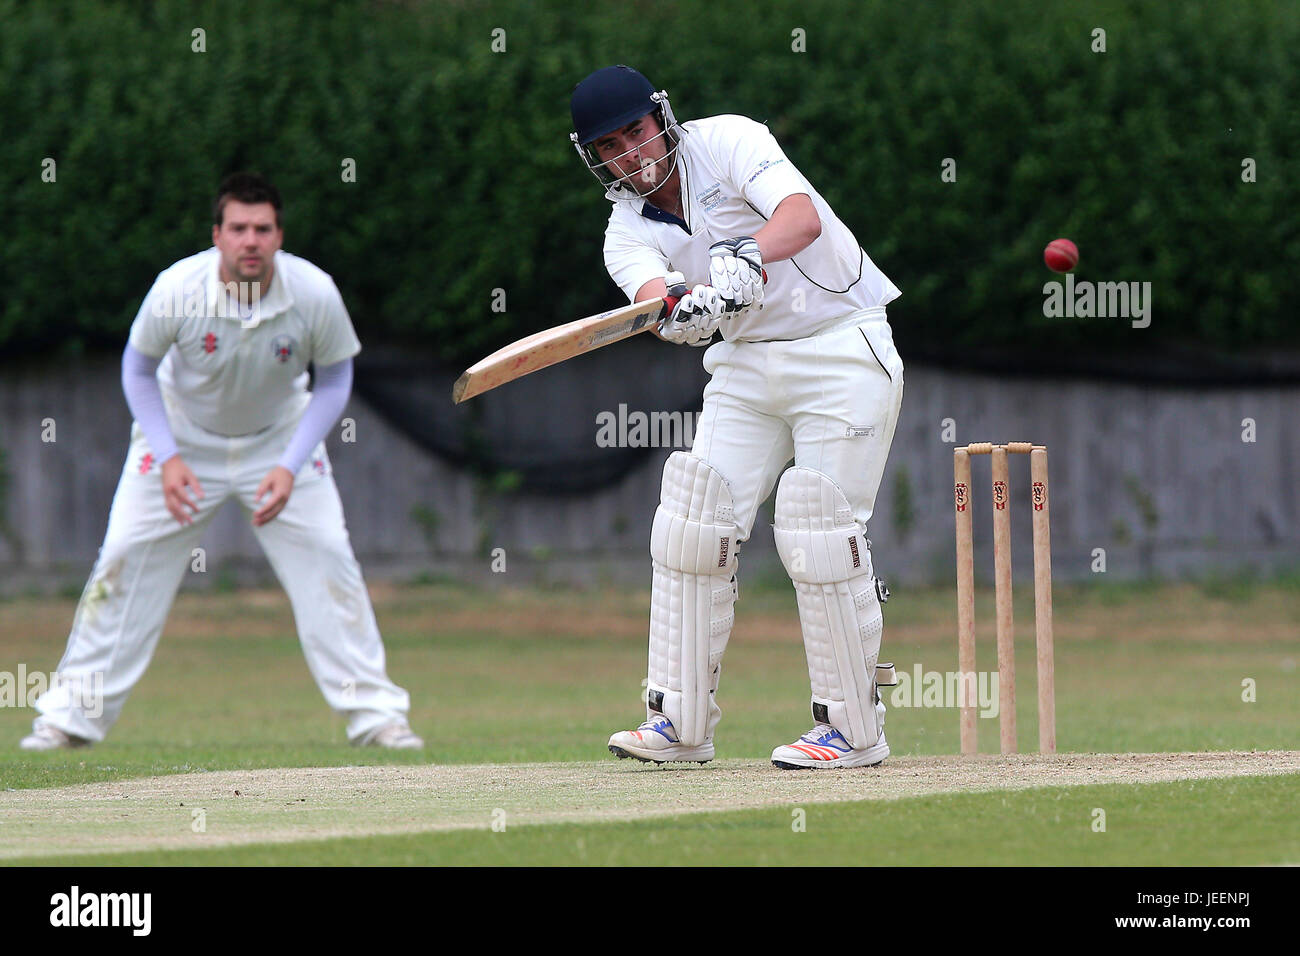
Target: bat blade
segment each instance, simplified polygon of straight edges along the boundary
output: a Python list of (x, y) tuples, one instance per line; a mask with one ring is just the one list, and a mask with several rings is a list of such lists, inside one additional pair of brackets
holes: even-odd
[(670, 298), (655, 298), (541, 331), (510, 344), (486, 357), (465, 371), (453, 385), (452, 398), (457, 404), (528, 374), (643, 332), (665, 316), (676, 299)]

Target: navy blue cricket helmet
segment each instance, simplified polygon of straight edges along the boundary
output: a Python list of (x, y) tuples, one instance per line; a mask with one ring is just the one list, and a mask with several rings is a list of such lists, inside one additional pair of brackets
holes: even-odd
[(672, 157), (678, 147), (680, 130), (674, 118), (666, 91), (656, 91), (648, 79), (635, 69), (624, 65), (616, 65), (600, 69), (590, 74), (575, 86), (571, 99), (571, 115), (574, 127), (570, 139), (587, 167), (607, 189), (632, 189), (625, 176), (620, 176), (599, 158), (593, 144), (599, 138), (622, 128), (643, 116), (655, 114), (662, 135), (673, 144), (666, 158)]

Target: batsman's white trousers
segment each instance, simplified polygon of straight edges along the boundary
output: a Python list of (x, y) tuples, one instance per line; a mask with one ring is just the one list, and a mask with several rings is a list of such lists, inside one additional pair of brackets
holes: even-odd
[[(250, 515), (257, 487), (286, 447), (301, 413), (253, 436), (226, 438), (201, 430), (168, 401), (168, 416), (181, 456), (198, 477), (205, 493), (192, 525), (180, 526), (165, 507), (160, 470), (138, 425), (133, 426), (130, 450), (112, 505), (104, 543), (77, 610), (67, 647), (58, 671), (63, 680), (35, 702), (40, 722), (89, 740), (101, 741), (116, 721), (131, 690), (149, 664), (180, 582), (190, 567), (202, 533), (222, 503), (233, 495)], [(352, 553), (341, 504), (322, 442), (297, 475), (288, 504), (275, 519), (253, 531), (289, 598), (308, 667), (330, 707), (348, 716), (347, 733), (352, 741), (394, 720), (405, 720), (410, 697), (386, 675), (384, 648), (358, 563)], [(96, 674), (102, 674), (102, 700), (87, 701), (84, 687), (97, 687)]]
[(734, 517), (742, 541), (748, 538), (759, 505), (769, 496), (789, 460), (831, 477), (845, 494), (858, 521), (866, 527), (872, 515), (901, 406), (904, 367), (896, 349), (883, 306), (856, 312), (820, 334), (793, 341), (713, 344), (704, 355), (704, 368), (711, 374), (691, 453), (706, 461), (729, 481), (734, 503)]

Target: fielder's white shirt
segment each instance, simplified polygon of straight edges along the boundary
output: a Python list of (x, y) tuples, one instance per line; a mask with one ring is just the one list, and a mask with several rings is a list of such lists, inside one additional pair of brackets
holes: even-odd
[(722, 239), (756, 235), (785, 197), (801, 193), (811, 197), (823, 228), (818, 239), (791, 259), (764, 265), (768, 275), (762, 308), (722, 322), (721, 330), (726, 341), (796, 340), (831, 326), (850, 313), (867, 307), (882, 306), (901, 294), (891, 281), (878, 269), (828, 204), (786, 157), (767, 127), (741, 115), (720, 115), (684, 123), (676, 164), (681, 174), (685, 224), (625, 190), (607, 193), (613, 204), (605, 235), (604, 254), (609, 274), (631, 300), (645, 283), (680, 270), (689, 286), (709, 282), (709, 246)]
[(134, 321), (128, 341), (142, 354), (163, 359), (157, 375), (163, 394), (199, 427), (223, 436), (246, 435), (266, 429), (306, 406), (307, 363), (328, 366), (358, 354), (361, 347), (340, 294), (330, 276), (308, 261), (280, 250), (274, 254), (274, 276), (252, 312), (240, 309), (238, 298), (230, 295), (219, 277), (219, 251), (214, 247), (172, 264), (158, 276)]

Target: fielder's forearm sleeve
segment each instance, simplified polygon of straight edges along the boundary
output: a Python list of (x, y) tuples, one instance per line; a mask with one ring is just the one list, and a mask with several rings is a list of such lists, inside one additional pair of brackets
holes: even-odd
[(296, 475), (313, 448), (323, 440), (329, 430), (339, 419), (349, 399), (353, 378), (353, 360), (349, 358), (334, 364), (318, 368), (311, 399), (285, 451), (277, 463)]
[(129, 409), (145, 435), (156, 461), (162, 463), (177, 454), (177, 447), (166, 414), (163, 397), (155, 374), (162, 359), (149, 357), (129, 344), (124, 349), (122, 364), (122, 386)]

